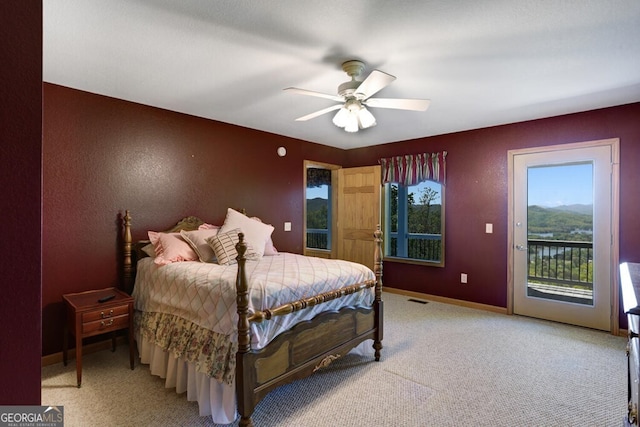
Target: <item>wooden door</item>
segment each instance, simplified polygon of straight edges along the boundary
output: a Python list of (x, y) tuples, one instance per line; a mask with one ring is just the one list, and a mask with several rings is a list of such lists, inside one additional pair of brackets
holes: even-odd
[(380, 199), (381, 179), (381, 167), (377, 165), (364, 167), (340, 169), (337, 171), (338, 181), (338, 202), (336, 208), (336, 232), (337, 258), (357, 262), (374, 269), (374, 252), (375, 244), (373, 234), (377, 227), (381, 222), (381, 203)]

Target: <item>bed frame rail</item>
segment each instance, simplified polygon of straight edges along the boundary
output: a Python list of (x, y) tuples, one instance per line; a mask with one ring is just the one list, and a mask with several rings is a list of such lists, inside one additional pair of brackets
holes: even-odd
[(308, 298), (284, 304), (275, 308), (255, 312), (249, 316), (249, 322), (261, 323), (262, 321), (272, 319), (273, 317), (286, 315), (340, 298), (344, 296), (353, 294), (372, 287), (376, 286), (376, 280), (369, 280), (364, 282), (352, 285), (336, 290), (324, 293)]

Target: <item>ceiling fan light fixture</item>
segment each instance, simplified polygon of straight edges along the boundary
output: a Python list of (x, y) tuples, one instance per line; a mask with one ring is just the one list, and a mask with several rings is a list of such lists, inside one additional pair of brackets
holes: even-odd
[(356, 132), (360, 129), (365, 129), (376, 125), (375, 117), (363, 106), (359, 103), (347, 103), (336, 113), (332, 121), (337, 126), (344, 129), (348, 132)]
[(359, 125), (361, 129), (365, 129), (376, 125), (376, 121), (374, 116), (363, 106), (359, 111), (358, 114)]
[(341, 107), (338, 111), (332, 120), (335, 125), (341, 128), (344, 128), (347, 124), (349, 117), (349, 109), (348, 111), (345, 107)]
[(356, 114), (350, 114), (346, 125), (343, 129), (347, 132), (353, 133), (359, 131), (358, 118)]

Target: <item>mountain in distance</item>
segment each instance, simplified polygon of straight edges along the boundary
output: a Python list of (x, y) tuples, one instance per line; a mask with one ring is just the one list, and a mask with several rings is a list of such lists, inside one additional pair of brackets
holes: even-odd
[(554, 210), (563, 211), (581, 214), (592, 215), (593, 209), (593, 205), (589, 204), (573, 204), (571, 205), (565, 205), (547, 208), (547, 209)]
[(529, 235), (538, 235), (552, 238), (555, 240), (583, 240), (590, 239), (590, 235), (593, 229), (592, 205), (567, 205), (548, 208), (535, 205), (528, 206), (527, 222)]
[(311, 199), (307, 199), (307, 210), (310, 211), (315, 211), (327, 206), (328, 202), (327, 199), (318, 197), (317, 198)]

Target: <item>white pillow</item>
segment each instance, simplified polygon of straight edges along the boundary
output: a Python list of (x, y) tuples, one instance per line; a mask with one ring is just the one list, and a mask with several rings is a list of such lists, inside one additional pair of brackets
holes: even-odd
[[(271, 256), (278, 255), (278, 252), (274, 245), (272, 240), (271, 237), (267, 240), (266, 246), (265, 244), (264, 256)], [(251, 219), (253, 219), (257, 221), (262, 223), (262, 220), (258, 217), (251, 217)]]
[(220, 229), (220, 233), (225, 233), (237, 228), (239, 228), (244, 234), (245, 240), (254, 250), (259, 257), (263, 257), (264, 253), (265, 247), (270, 238), (273, 231), (274, 231), (274, 227), (256, 220), (252, 219), (241, 213), (236, 211), (232, 208), (228, 208), (226, 217), (224, 223)]
[(200, 261), (210, 263), (215, 262), (215, 253), (206, 241), (207, 238), (215, 236), (219, 230), (218, 228), (212, 228), (208, 229), (201, 229), (193, 231), (187, 231), (181, 230), (180, 234), (185, 241), (191, 246), (198, 256)]

